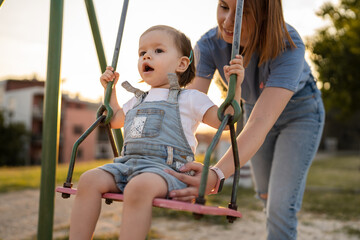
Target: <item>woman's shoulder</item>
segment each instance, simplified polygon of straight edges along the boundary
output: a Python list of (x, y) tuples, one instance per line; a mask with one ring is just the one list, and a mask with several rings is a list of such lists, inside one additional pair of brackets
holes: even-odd
[(218, 34), (218, 29), (219, 28), (216, 27), (212, 28), (205, 33), (204, 33), (200, 39), (200, 40), (205, 39), (212, 39), (217, 38)]
[(201, 36), (201, 38), (197, 41), (196, 45), (203, 45), (205, 44), (209, 46), (220, 46), (224, 45), (225, 46), (227, 45), (225, 41), (219, 36), (217, 27), (215, 27), (209, 30)]
[(287, 23), (286, 24), (286, 28), (290, 35), (293, 36), (300, 37), (300, 36), (296, 29), (291, 25)]
[[(286, 28), (291, 38), (297, 47), (304, 46), (303, 40), (302, 39), (300, 35), (294, 27), (289, 24), (286, 23)], [(288, 43), (287, 40), (286, 42)]]
[(204, 34), (202, 36), (196, 43), (195, 48), (195, 53), (199, 55), (199, 53), (204, 54), (210, 54), (215, 56), (216, 55), (221, 54), (224, 52), (231, 51), (231, 44), (230, 44), (226, 42), (219, 36), (217, 27), (214, 27), (208, 31)]

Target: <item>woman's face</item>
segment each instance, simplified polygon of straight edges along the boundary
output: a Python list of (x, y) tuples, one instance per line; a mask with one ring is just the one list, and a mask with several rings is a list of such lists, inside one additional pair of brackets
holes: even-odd
[[(217, 9), (217, 15), (218, 27), (221, 35), (224, 40), (228, 43), (232, 43), (233, 39), (234, 27), (235, 22), (236, 6), (236, 0), (219, 0), (218, 6)], [(245, 46), (249, 35), (247, 30), (248, 26), (243, 15), (242, 21), (241, 42), (240, 40), (241, 46)]]

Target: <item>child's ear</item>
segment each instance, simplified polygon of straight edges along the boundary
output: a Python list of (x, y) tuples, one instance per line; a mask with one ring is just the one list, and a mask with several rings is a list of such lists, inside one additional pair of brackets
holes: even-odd
[(188, 57), (184, 56), (180, 58), (178, 64), (178, 68), (177, 66), (176, 72), (182, 73), (186, 71), (190, 63), (190, 61)]

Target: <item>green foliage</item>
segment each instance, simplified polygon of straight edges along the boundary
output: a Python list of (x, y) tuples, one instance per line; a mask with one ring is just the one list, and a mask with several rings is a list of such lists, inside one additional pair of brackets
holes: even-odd
[(6, 123), (5, 111), (0, 111), (0, 167), (5, 165), (10, 166), (14, 166), (23, 165), (25, 162), (24, 152), (24, 148), (28, 134), (25, 127), (23, 123)]
[(319, 30), (308, 42), (307, 46), (312, 52), (311, 58), (319, 74), (319, 79), (323, 84), (322, 92), (326, 110), (331, 110), (336, 113), (338, 119), (345, 119), (351, 116), (355, 112), (360, 110), (360, 36), (360, 0), (341, 0), (338, 6), (326, 2), (316, 14), (324, 19), (330, 20), (331, 24), (324, 28)]

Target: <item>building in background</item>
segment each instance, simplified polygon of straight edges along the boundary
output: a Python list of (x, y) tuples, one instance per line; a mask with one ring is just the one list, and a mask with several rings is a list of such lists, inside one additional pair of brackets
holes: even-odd
[[(7, 121), (23, 123), (30, 133), (30, 137), (23, 149), (25, 158), (25, 165), (35, 165), (41, 163), (43, 116), (44, 90), (45, 82), (36, 80), (10, 80), (0, 81), (0, 110), (6, 111), (8, 117)], [(77, 139), (93, 124), (96, 119), (96, 112), (101, 103), (93, 103), (81, 100), (77, 97), (74, 98), (62, 93), (60, 123), (59, 152), (59, 163), (65, 163), (70, 161), (73, 146)], [(77, 154), (77, 161), (87, 161), (97, 159), (108, 159), (113, 157), (112, 151), (105, 128), (99, 125), (80, 145)], [(215, 131), (211, 132), (200, 132), (196, 134), (198, 145), (196, 154), (205, 155), (207, 149), (215, 135)], [(227, 150), (230, 145), (229, 131), (224, 131), (219, 142), (214, 150), (213, 157), (215, 161), (219, 160)], [(249, 165), (247, 164), (241, 170), (239, 186), (250, 187), (252, 184)], [(227, 183), (230, 183), (228, 179)]]
[[(7, 121), (12, 122), (19, 122), (24, 124), (26, 128), (30, 133), (30, 137), (23, 149), (25, 158), (25, 165), (41, 164), (42, 133), (43, 119), (44, 87), (44, 82), (35, 79), (31, 80), (14, 80), (10, 79), (8, 80), (0, 81), (0, 110), (7, 112)], [(101, 103), (93, 103), (81, 100), (78, 98), (72, 98), (65, 94), (62, 94), (59, 148), (59, 163), (69, 162), (71, 157), (72, 149), (75, 142), (81, 135), (96, 119), (96, 112)], [(107, 136), (101, 127), (96, 129), (80, 144), (77, 155), (77, 161), (84, 161), (98, 159), (110, 158), (113, 156)]]

